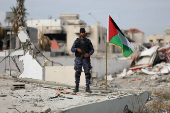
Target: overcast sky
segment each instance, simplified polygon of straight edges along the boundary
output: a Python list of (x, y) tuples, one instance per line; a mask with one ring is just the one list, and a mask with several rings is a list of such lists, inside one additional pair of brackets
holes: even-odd
[[(26, 7), (28, 14), (27, 19), (46, 19), (50, 17), (51, 15), (53, 19), (58, 19), (60, 14), (75, 14), (75, 13), (80, 15), (80, 19), (84, 21), (89, 25), (93, 25), (97, 23), (97, 21), (92, 17), (88, 14), (90, 13), (100, 22), (102, 23), (104, 27), (107, 27), (108, 18), (108, 14), (110, 14), (119, 27), (121, 29), (125, 29), (136, 28), (140, 30), (145, 33), (145, 37), (148, 35), (160, 34), (164, 34), (165, 27), (170, 27), (170, 0), (25, 0), (25, 9)], [(16, 6), (16, 0), (0, 0), (0, 21), (4, 27), (5, 25), (4, 20), (6, 15), (5, 12), (11, 11), (10, 7), (12, 6)]]

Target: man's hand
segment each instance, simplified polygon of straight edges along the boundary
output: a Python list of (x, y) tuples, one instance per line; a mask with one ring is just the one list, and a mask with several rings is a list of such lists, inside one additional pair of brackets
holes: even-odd
[(85, 53), (84, 57), (88, 57), (91, 56), (87, 53)]
[(79, 48), (76, 50), (80, 53), (83, 53), (83, 51)]

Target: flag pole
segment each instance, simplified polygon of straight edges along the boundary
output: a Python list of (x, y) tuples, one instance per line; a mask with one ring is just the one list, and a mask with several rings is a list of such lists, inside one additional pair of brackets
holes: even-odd
[[(109, 36), (109, 20), (108, 23), (108, 27), (107, 32), (106, 45), (106, 71), (105, 75), (106, 77), (105, 86), (105, 90), (102, 91), (102, 93), (111, 93), (111, 90), (108, 90), (107, 87), (107, 55), (108, 51), (109, 39), (108, 40)], [(109, 18), (109, 13), (108, 15), (108, 20)]]
[(106, 91), (107, 89), (107, 59), (108, 47), (108, 41), (106, 44)]

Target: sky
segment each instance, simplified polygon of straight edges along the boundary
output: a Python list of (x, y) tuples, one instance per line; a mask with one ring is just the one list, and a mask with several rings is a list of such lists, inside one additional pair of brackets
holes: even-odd
[[(60, 14), (79, 14), (81, 20), (85, 21), (88, 25), (93, 25), (97, 24), (97, 21), (101, 23), (104, 27), (107, 27), (108, 19), (108, 15), (109, 13), (115, 22), (116, 22), (120, 29), (122, 29), (126, 30), (132, 28), (136, 28), (145, 33), (145, 37), (149, 35), (160, 34), (164, 34), (165, 27), (169, 27), (170, 29), (170, 0), (25, 0), (25, 9), (26, 7), (28, 14), (27, 19), (48, 19), (51, 15), (53, 19), (58, 19)], [(10, 7), (15, 6), (17, 4), (16, 0), (0, 0), (0, 21), (4, 27), (7, 23), (3, 22), (6, 16), (6, 12), (10, 12), (11, 11)], [(96, 19), (92, 18), (95, 17)], [(91, 13), (91, 15), (88, 14)]]

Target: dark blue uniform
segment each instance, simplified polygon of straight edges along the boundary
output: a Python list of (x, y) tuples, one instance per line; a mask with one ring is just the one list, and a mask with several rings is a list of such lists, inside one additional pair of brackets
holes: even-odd
[[(82, 71), (82, 67), (83, 65), (85, 75), (86, 77), (86, 85), (89, 85), (90, 83), (90, 70), (91, 68), (90, 63), (84, 56), (82, 60), (80, 60), (80, 57), (76, 57), (75, 59), (75, 63), (74, 68), (76, 72), (76, 76), (75, 74), (76, 78), (75, 82), (77, 86), (78, 85), (79, 85), (81, 73)], [(88, 54), (91, 55), (94, 53), (94, 49), (92, 44), (90, 40), (89, 41), (89, 47), (90, 45), (89, 49), (90, 49)], [(77, 47), (77, 40), (74, 41), (76, 42), (74, 42), (72, 47), (71, 50), (72, 52), (76, 52), (78, 48)], [(84, 44), (85, 43), (85, 39), (81, 39), (81, 43)]]

